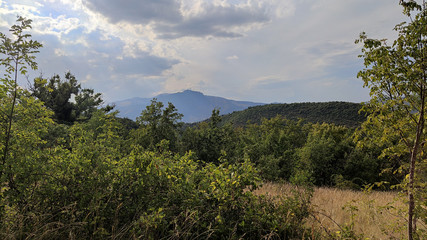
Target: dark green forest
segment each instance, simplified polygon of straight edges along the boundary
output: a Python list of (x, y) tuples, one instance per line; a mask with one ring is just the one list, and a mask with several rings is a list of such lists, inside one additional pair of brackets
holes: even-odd
[[(154, 98), (135, 121), (118, 117), (113, 105), (104, 107), (101, 94), (92, 89), (83, 88), (72, 72), (45, 78), (41, 76), (34, 79), (30, 88), (19, 87), (17, 79), (31, 70), (37, 70), (36, 53), (42, 50), (42, 45), (27, 34), (32, 21), (21, 17), (9, 31), (13, 38), (1, 33), (1, 64), (3, 68), (0, 89), (0, 238), (5, 239), (269, 239), (320, 239), (325, 237), (305, 223), (310, 215), (310, 202), (314, 186), (325, 186), (346, 189), (402, 190), (408, 194), (409, 222), (419, 219), (425, 222), (425, 140), (425, 106), (427, 89), (425, 58), (408, 75), (403, 87), (399, 81), (386, 83), (372, 81), (376, 79), (384, 80), (384, 76), (371, 77), (386, 71), (370, 67), (374, 61), (385, 64), (390, 48), (363, 35), (359, 41), (364, 44), (363, 50), (366, 68), (358, 74), (372, 90), (373, 100), (363, 105), (337, 102), (327, 103), (271, 104), (224, 116), (214, 109), (209, 120), (187, 127), (181, 122), (182, 116), (172, 104), (159, 102)], [(284, 197), (272, 198), (252, 192), (267, 181), (294, 183), (298, 190)], [(401, 36), (404, 43), (410, 29), (416, 28), (419, 23), (415, 22), (402, 26)], [(408, 224), (411, 239), (420, 238), (416, 228)], [(420, 68), (425, 72), (419, 83), (412, 80)], [(404, 6), (409, 11), (417, 7), (412, 5)], [(386, 88), (394, 83), (396, 88)], [(417, 55), (405, 59), (417, 59)]]
[(277, 116), (278, 115), (290, 120), (297, 120), (302, 119), (307, 122), (316, 123), (327, 123), (356, 128), (363, 122), (366, 120), (365, 113), (359, 113), (363, 105), (357, 103), (341, 102), (324, 102), (312, 103), (308, 102), (306, 103), (276, 104), (271, 104), (259, 106), (251, 107), (245, 110), (231, 113), (232, 114), (227, 114), (222, 117), (222, 122), (227, 123), (229, 122), (236, 126), (243, 126), (249, 123), (261, 124), (263, 119), (269, 119)]

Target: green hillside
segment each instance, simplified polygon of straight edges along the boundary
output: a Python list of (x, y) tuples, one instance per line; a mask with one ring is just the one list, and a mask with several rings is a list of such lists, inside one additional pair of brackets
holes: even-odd
[(230, 114), (223, 115), (223, 123), (227, 123), (230, 122), (237, 126), (242, 126), (248, 123), (260, 123), (263, 118), (269, 119), (278, 115), (283, 116), (288, 119), (295, 120), (302, 118), (309, 122), (318, 123), (316, 122), (323, 123), (324, 122), (329, 123), (333, 123), (337, 125), (342, 125), (350, 127), (355, 127), (365, 120), (365, 116), (358, 113), (362, 105), (358, 103), (340, 102), (326, 102), (312, 103), (308, 102), (308, 103), (275, 104), (273, 104), (251, 107), (242, 111), (237, 111)]

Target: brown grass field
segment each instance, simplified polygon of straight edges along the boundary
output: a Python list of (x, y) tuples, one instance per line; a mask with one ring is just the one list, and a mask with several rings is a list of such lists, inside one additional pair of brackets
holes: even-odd
[[(352, 227), (360, 239), (407, 239), (405, 214), (407, 213), (407, 207), (404, 203), (405, 199), (399, 196), (398, 192), (384, 192), (374, 191), (367, 193), (361, 191), (343, 190), (331, 188), (315, 188), (314, 191), (311, 205), (312, 215), (307, 223), (311, 227), (321, 232), (325, 236), (331, 236), (328, 234), (340, 234), (347, 226), (347, 229)], [(267, 194), (271, 196), (285, 196), (290, 193), (294, 187), (289, 184), (265, 183), (261, 188), (256, 191), (257, 194)], [(427, 230), (426, 226), (419, 221), (418, 227)]]

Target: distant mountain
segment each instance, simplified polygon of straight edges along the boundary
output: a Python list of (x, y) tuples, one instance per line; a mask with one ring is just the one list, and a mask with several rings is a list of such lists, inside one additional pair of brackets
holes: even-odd
[(342, 102), (324, 102), (312, 103), (308, 102), (308, 103), (275, 104), (269, 104), (267, 105), (250, 107), (245, 110), (225, 115), (221, 118), (224, 124), (229, 122), (236, 126), (242, 126), (248, 123), (247, 122), (260, 124), (263, 117), (269, 119), (278, 115), (284, 116), (286, 119), (297, 120), (301, 118), (308, 122), (317, 123), (333, 123), (337, 125), (341, 125), (351, 127), (358, 127), (366, 118), (364, 114), (360, 114), (358, 113), (362, 105), (358, 103)]
[[(244, 101), (238, 101), (212, 96), (207, 96), (200, 92), (189, 90), (184, 90), (186, 91), (169, 94), (161, 94), (155, 97), (158, 101), (163, 102), (166, 106), (169, 101), (178, 109), (178, 112), (183, 114), (184, 116), (182, 120), (188, 123), (196, 122), (204, 120), (210, 117), (214, 108), (219, 108), (221, 114), (227, 114), (236, 111), (240, 111), (252, 106), (262, 105), (265, 103), (259, 103)], [(120, 112), (119, 117), (126, 117), (135, 120), (140, 114), (151, 102), (151, 98), (141, 98), (137, 97), (115, 102), (116, 108)]]

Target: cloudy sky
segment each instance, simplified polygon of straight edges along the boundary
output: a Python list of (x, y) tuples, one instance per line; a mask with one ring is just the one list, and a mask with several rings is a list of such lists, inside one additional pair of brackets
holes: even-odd
[(404, 19), (397, 0), (120, 0), (0, 0), (0, 31), (6, 34), (18, 15), (33, 19), (31, 35), (45, 45), (37, 56), (40, 69), (29, 78), (42, 74), (46, 77), (71, 71), (84, 86), (103, 93), (105, 102), (121, 100), (133, 97), (151, 97), (161, 93), (170, 93), (190, 89), (213, 95), (232, 99), (262, 102), (285, 102), (344, 101), (359, 102), (369, 100), (368, 90), (362, 87), (362, 81), (356, 78), (357, 72), (364, 67), (358, 56), (361, 46), (354, 44), (360, 32), (365, 31), (370, 37), (394, 39), (393, 27)]

